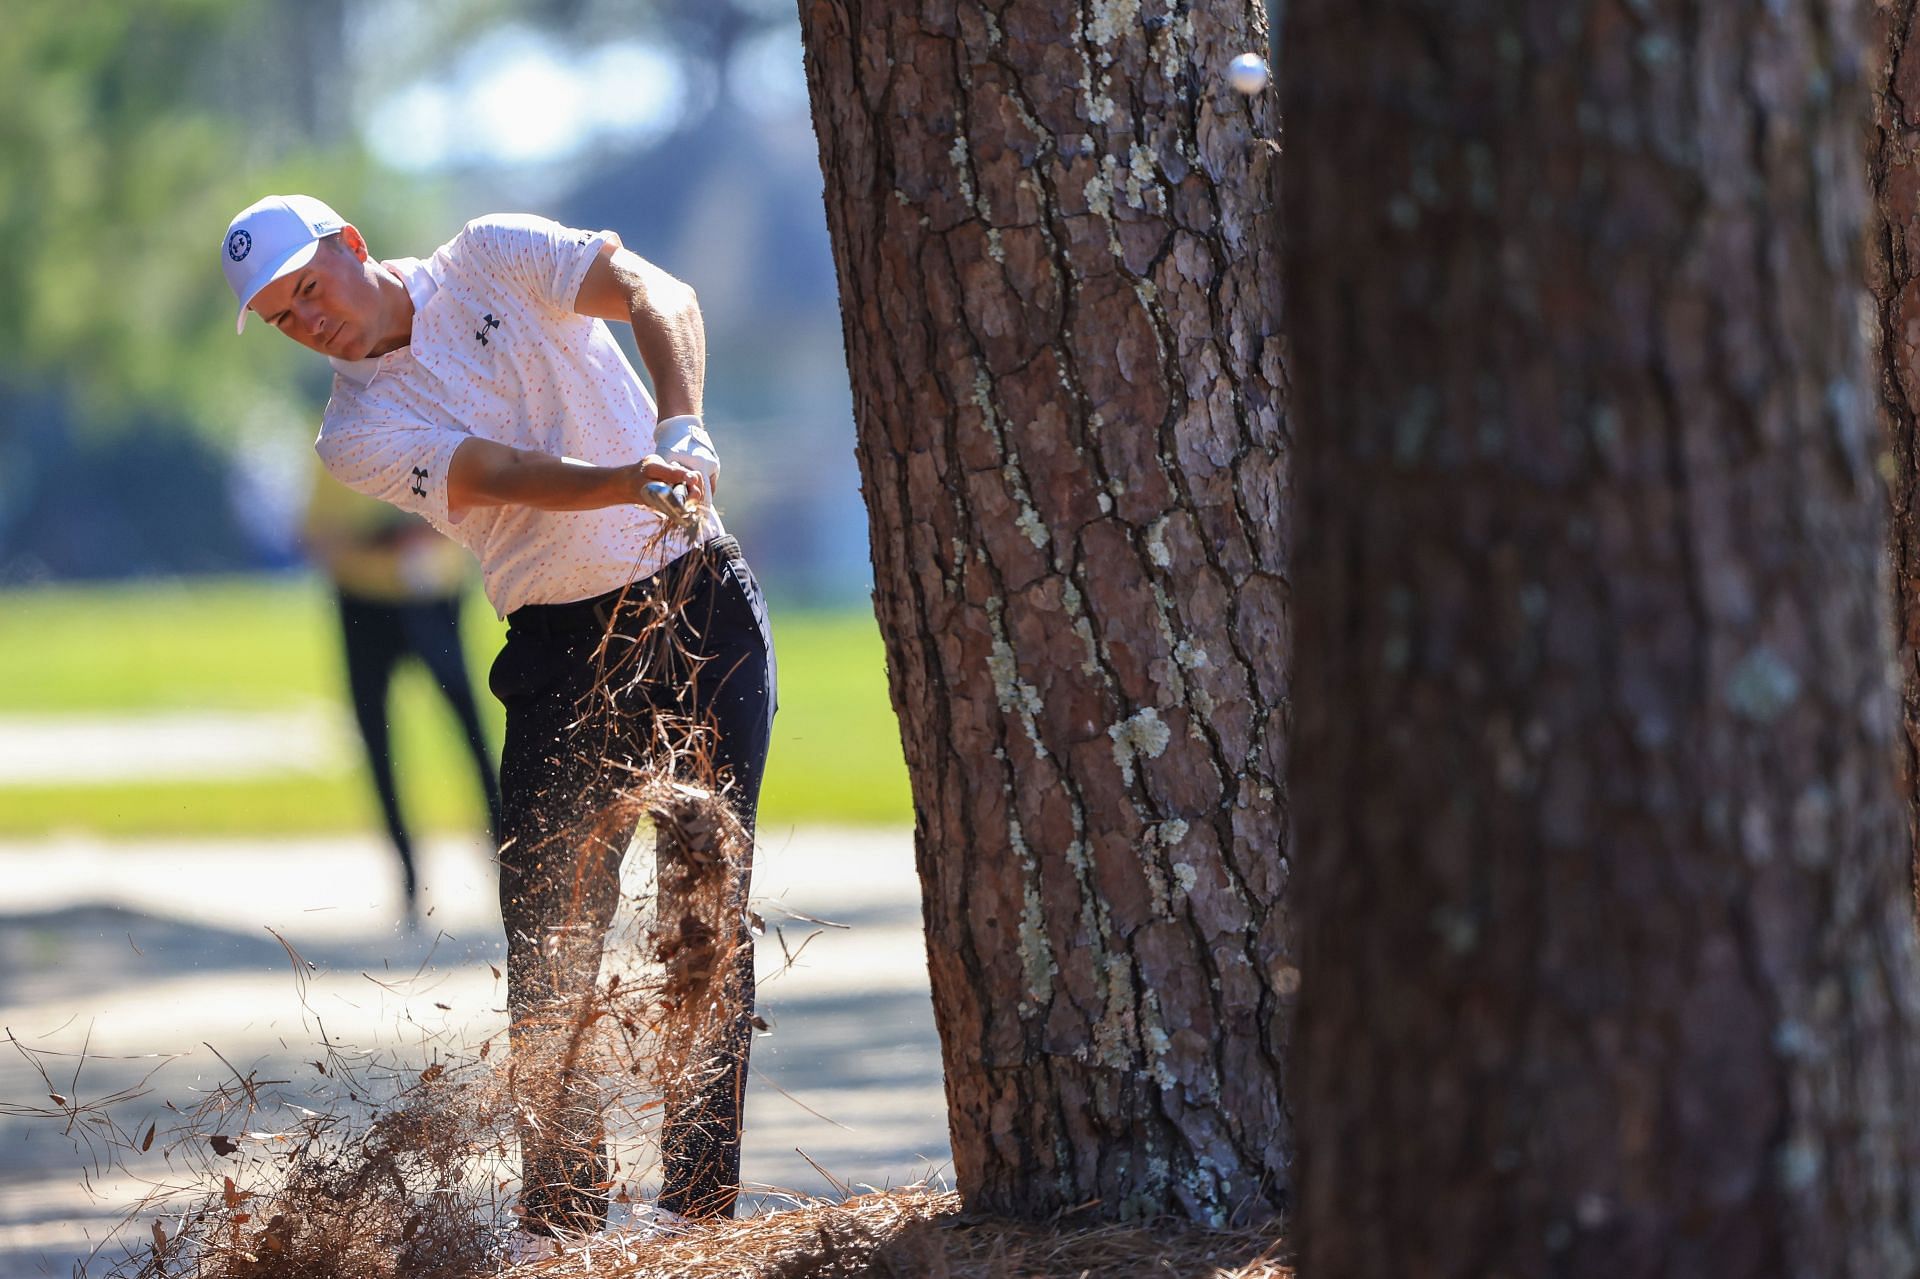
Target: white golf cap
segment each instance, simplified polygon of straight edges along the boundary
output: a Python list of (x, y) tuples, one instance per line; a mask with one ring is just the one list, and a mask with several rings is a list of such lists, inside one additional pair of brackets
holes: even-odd
[(222, 268), (239, 304), (235, 333), (243, 330), (252, 298), (271, 282), (306, 265), (312, 259), (319, 241), (348, 225), (330, 206), (313, 197), (295, 194), (267, 196), (246, 208), (231, 221), (222, 245)]

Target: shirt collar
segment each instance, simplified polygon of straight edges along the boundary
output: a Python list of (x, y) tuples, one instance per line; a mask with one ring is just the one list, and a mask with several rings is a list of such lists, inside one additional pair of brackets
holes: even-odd
[[(413, 305), (416, 327), (422, 312), (437, 292), (437, 283), (425, 262), (415, 257), (383, 261), (382, 265), (399, 277), (406, 287)], [(389, 360), (411, 349), (404, 346), (383, 356), (356, 360), (346, 360), (329, 356), (329, 362), (338, 374), (362, 386), (370, 384)]]

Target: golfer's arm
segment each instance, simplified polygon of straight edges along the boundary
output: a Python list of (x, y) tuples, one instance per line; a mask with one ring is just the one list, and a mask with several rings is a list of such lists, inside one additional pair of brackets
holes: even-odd
[(660, 419), (702, 412), (705, 365), (704, 325), (694, 289), (610, 239), (599, 251), (576, 296), (575, 311), (608, 321), (625, 321), (631, 324), (639, 354), (655, 386)]
[(644, 481), (644, 464), (608, 467), (568, 461), (548, 454), (516, 448), (473, 436), (457, 447), (448, 468), (447, 490), (449, 511), (457, 516), (473, 508), (506, 505), (522, 505), (550, 511), (592, 510), (636, 501)]

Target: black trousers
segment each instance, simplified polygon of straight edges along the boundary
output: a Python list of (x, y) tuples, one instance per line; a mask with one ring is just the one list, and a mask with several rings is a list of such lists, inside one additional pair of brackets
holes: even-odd
[[(662, 730), (669, 740), (696, 732), (713, 775), (689, 779), (717, 785), (751, 836), (776, 704), (774, 655), (763, 596), (734, 538), (721, 538), (688, 554), (626, 592), (627, 607), (614, 614), (612, 598), (515, 610), (489, 682), (508, 712), (501, 774), (504, 822), (499, 895), (507, 940), (511, 1045), (520, 1093), (549, 1098), (521, 1128), (524, 1228), (589, 1232), (604, 1227), (612, 1178), (592, 1079), (570, 1080), (569, 1026), (598, 978), (601, 945), (618, 904), (619, 866), (632, 826), (609, 832), (598, 816), (631, 767), (658, 761)], [(727, 890), (738, 935), (726, 989), (733, 997), (715, 1041), (701, 1045), (697, 1088), (669, 1089), (661, 1139), (662, 1208), (692, 1216), (730, 1216), (738, 1189), (741, 1115), (752, 1032), (754, 955), (745, 912), (751, 860), (744, 858)], [(644, 678), (634, 684), (630, 666), (607, 678), (608, 655), (640, 630), (650, 600), (679, 602), (671, 617), (673, 643), (652, 643)], [(672, 902), (661, 901), (662, 918), (678, 916)], [(662, 895), (676, 878), (661, 867)]]
[(402, 603), (372, 600), (341, 591), (337, 595), (350, 697), (389, 837), (401, 861), (405, 891), (410, 905), (417, 896), (417, 874), (411, 839), (400, 808), (391, 755), (387, 703), (392, 676), (398, 664), (409, 655), (418, 659), (426, 668), (460, 723), (486, 801), (492, 835), (499, 839), (501, 818), (500, 795), (461, 646), (458, 627), (458, 597)]

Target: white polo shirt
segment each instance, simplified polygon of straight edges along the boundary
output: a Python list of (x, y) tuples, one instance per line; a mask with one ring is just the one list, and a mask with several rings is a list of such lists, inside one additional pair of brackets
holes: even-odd
[[(347, 486), (422, 516), (478, 556), (489, 601), (502, 616), (524, 605), (569, 602), (605, 593), (658, 570), (693, 545), (650, 508), (628, 505), (581, 512), (549, 512), (522, 506), (474, 507), (456, 521), (448, 512), (445, 478), (454, 451), (470, 436), (596, 465), (626, 465), (655, 450), (712, 478), (719, 464), (711, 442), (691, 418), (671, 418), (669, 433), (656, 441), (656, 406), (605, 323), (572, 310), (581, 282), (610, 233), (580, 231), (531, 215), (493, 215), (470, 222), (429, 260), (403, 259), (386, 263), (406, 284), (415, 308), (410, 344), (378, 359), (332, 361), (336, 375), (315, 448), (329, 471)], [(699, 541), (722, 534), (717, 516), (707, 516)]]

